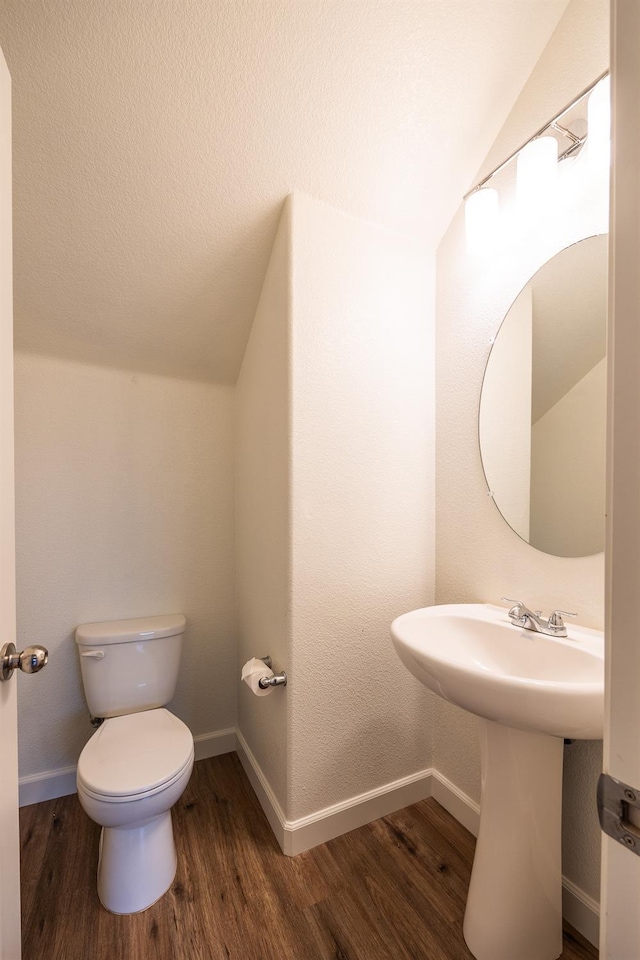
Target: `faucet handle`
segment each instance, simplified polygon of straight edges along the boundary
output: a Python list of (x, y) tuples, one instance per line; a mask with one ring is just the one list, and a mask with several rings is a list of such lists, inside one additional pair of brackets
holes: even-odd
[(548, 622), (549, 626), (561, 627), (564, 625), (563, 620), (563, 616), (573, 617), (577, 617), (578, 614), (561, 610), (554, 610), (549, 617)]
[(526, 607), (522, 601), (511, 599), (512, 598), (501, 597), (502, 601), (513, 605), (508, 612), (509, 617), (520, 620), (524, 622), (524, 616), (522, 612)]

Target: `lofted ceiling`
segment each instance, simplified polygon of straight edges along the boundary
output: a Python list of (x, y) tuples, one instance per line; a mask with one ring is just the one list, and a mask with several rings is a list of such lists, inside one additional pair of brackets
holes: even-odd
[(0, 39), (14, 82), (15, 335), (19, 349), (131, 369), (234, 383), (252, 321), (284, 196), (297, 188), (358, 215), (422, 238), (426, 250), (434, 249), (565, 8), (568, 0), (44, 0), (4, 0), (0, 15)]

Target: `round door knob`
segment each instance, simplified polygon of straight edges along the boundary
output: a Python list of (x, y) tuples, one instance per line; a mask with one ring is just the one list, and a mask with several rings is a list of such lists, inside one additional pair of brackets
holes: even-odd
[(35, 673), (42, 669), (48, 661), (48, 650), (40, 645), (27, 646), (20, 654), (12, 642), (4, 645), (0, 651), (0, 680), (5, 681), (11, 677), (15, 669), (20, 669), (26, 673)]
[(40, 645), (33, 645), (25, 648), (20, 655), (19, 668), (26, 673), (35, 673), (42, 669), (48, 662), (48, 650)]

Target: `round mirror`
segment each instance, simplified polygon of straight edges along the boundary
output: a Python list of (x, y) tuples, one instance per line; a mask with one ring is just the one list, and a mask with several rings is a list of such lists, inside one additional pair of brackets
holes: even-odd
[(480, 402), (479, 433), (482, 462), (490, 493), (503, 517), (520, 537), (541, 551), (563, 557), (587, 556), (604, 550), (606, 374), (607, 235), (589, 237), (565, 249), (544, 264), (516, 298), (500, 326), (486, 366)]

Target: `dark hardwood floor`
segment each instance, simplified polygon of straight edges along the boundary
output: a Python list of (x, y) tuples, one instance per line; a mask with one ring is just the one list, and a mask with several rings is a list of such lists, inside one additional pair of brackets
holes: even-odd
[[(179, 867), (173, 887), (159, 902), (140, 915), (120, 917), (109, 914), (98, 902), (95, 879), (100, 828), (87, 818), (74, 795), (24, 808), (21, 813), (24, 960), (245, 960), (470, 960), (462, 935), (462, 920), (475, 840), (434, 800), (423, 801), (294, 858), (282, 856), (235, 753), (197, 763), (188, 789), (173, 810)], [(562, 960), (597, 958), (597, 951), (568, 927)]]

